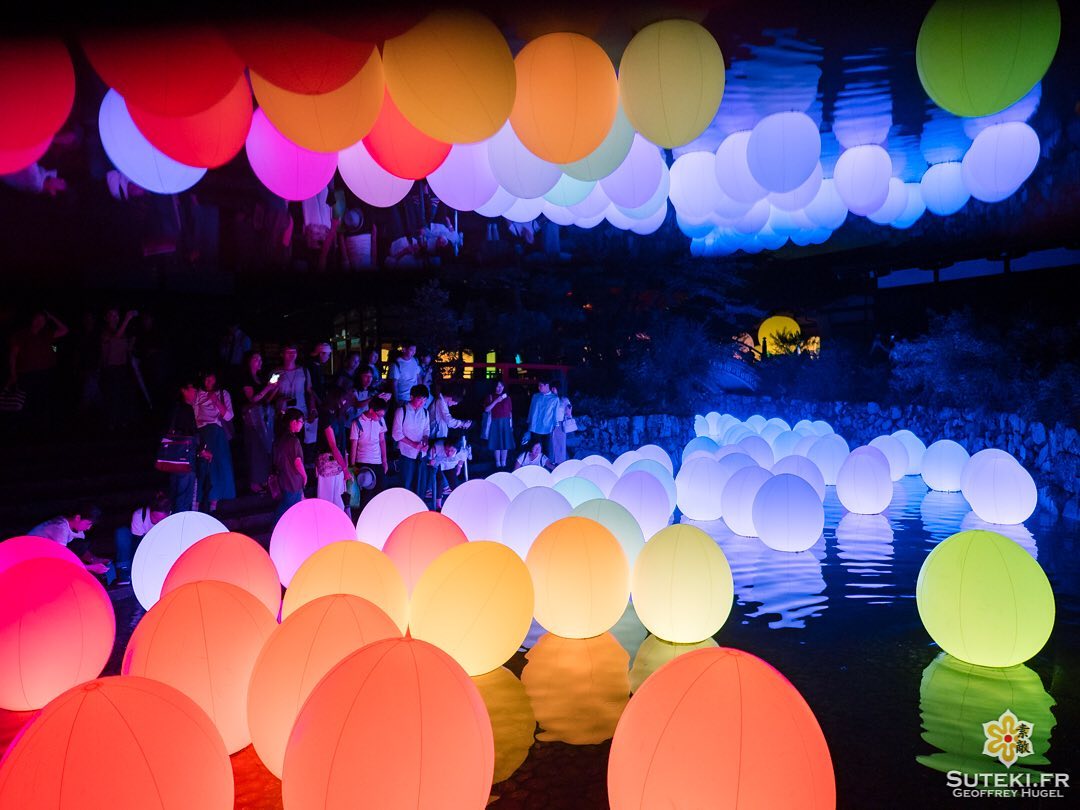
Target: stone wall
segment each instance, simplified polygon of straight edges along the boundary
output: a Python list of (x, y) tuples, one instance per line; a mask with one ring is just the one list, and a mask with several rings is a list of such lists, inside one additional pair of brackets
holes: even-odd
[[(1080, 433), (1073, 427), (1062, 424), (1049, 426), (1010, 414), (988, 413), (979, 409), (929, 409), (916, 405), (883, 407), (875, 403), (822, 403), (731, 395), (721, 399), (709, 409), (746, 419), (757, 412), (766, 417), (780, 416), (792, 424), (801, 419), (825, 419), (854, 446), (906, 427), (928, 444), (945, 437), (959, 442), (971, 453), (990, 447), (1002, 448), (1015, 456), (1033, 476), (1038, 487), (1041, 506), (1053, 514), (1080, 520)], [(648, 443), (658, 444), (677, 460), (685, 443), (694, 437), (693, 414), (596, 418), (575, 414), (580, 430), (568, 438), (576, 458), (595, 452), (610, 457)]]

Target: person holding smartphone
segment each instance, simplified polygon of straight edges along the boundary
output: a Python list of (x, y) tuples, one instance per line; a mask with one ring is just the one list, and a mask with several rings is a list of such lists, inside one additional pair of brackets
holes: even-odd
[(270, 472), (274, 437), (274, 410), (271, 404), (277, 391), (280, 374), (274, 373), (265, 384), (261, 372), (263, 361), (261, 353), (252, 351), (245, 355), (240, 390), (241, 411), (248, 483), (251, 492), (257, 494), (265, 493)]

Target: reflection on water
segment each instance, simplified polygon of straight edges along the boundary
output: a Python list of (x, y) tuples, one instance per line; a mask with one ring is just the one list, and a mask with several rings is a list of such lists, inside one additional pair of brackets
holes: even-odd
[(1038, 549), (1036, 540), (1033, 534), (1022, 524), (1011, 525), (993, 524), (982, 520), (973, 512), (968, 512), (961, 521), (961, 530), (981, 530), (995, 532), (1013, 540), (1026, 550), (1037, 560), (1038, 556)]
[(610, 739), (629, 698), (629, 655), (610, 632), (590, 639), (568, 639), (549, 633), (542, 636), (528, 652), (521, 678), (541, 730), (536, 739), (543, 741), (560, 741), (577, 745), (595, 744)]
[(870, 604), (889, 604), (896, 596), (896, 585), (892, 578), (894, 553), (893, 546), (894, 533), (888, 518), (881, 514), (869, 515), (846, 513), (835, 529), (837, 553), (841, 565), (851, 577), (847, 578), (845, 596), (850, 599), (866, 600)]
[(1009, 772), (1023, 771), (1018, 765), (1046, 765), (1052, 730), (1057, 722), (1051, 708), (1056, 704), (1046, 691), (1037, 673), (1023, 665), (1002, 669), (986, 668), (967, 663), (941, 652), (924, 671), (920, 687), (920, 711), (924, 740), (940, 752), (916, 757), (921, 765), (943, 772), (958, 770), (970, 773), (1008, 770), (998, 760), (982, 753), (986, 738), (982, 723), (997, 720), (1006, 709), (1011, 710), (1019, 720), (1033, 726), (1031, 738), (1033, 753), (1016, 762)]
[(970, 511), (970, 507), (961, 492), (928, 491), (921, 502), (920, 515), (923, 527), (936, 544), (961, 531), (962, 520)]
[(535, 739), (536, 721), (524, 684), (509, 670), (503, 667), (485, 674), (471, 677), (489, 713), (494, 739), (495, 759), (493, 783), (498, 783), (510, 777), (526, 759)]
[(884, 513), (896, 529), (902, 528), (902, 523), (918, 517), (923, 500), (929, 490), (920, 476), (906, 476), (893, 483), (893, 494), (889, 505)]
[(636, 692), (644, 681), (658, 669), (678, 656), (691, 651), (701, 649), (714, 648), (719, 646), (715, 639), (710, 638), (700, 642), (680, 644), (666, 641), (650, 634), (639, 647), (629, 674), (631, 692)]
[(640, 646), (649, 634), (647, 629), (640, 620), (631, 602), (610, 632), (624, 649), (631, 659), (636, 655)]

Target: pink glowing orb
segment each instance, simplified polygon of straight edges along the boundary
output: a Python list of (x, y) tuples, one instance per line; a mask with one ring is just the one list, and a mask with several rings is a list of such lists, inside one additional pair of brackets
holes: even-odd
[(18, 536), (4, 540), (0, 545), (0, 573), (18, 564), (32, 559), (43, 558), (54, 558), (64, 560), (77, 566), (82, 570), (84, 566), (81, 559), (66, 547), (50, 539), (36, 536)]
[(337, 167), (338, 153), (317, 153), (294, 144), (275, 129), (261, 110), (255, 110), (246, 142), (247, 157), (252, 169), (260, 181), (273, 193), (287, 200), (298, 201), (310, 198), (327, 186)]
[(413, 492), (401, 487), (393, 487), (377, 494), (362, 510), (356, 521), (355, 533), (356, 539), (381, 549), (392, 531), (407, 517), (427, 510), (427, 505)]
[(338, 169), (346, 185), (358, 198), (376, 207), (386, 208), (395, 205), (405, 197), (413, 186), (414, 180), (400, 178), (387, 171), (373, 159), (364, 143), (360, 141), (338, 153)]
[(408, 517), (393, 530), (385, 543), (383, 551), (394, 562), (402, 576), (410, 595), (425, 569), (444, 552), (457, 545), (468, 542), (466, 534), (452, 519), (438, 512), (425, 511)]
[(315, 551), (333, 542), (351, 539), (356, 536), (354, 526), (345, 512), (328, 501), (320, 499), (308, 499), (291, 506), (275, 525), (271, 538), (269, 552), (278, 573), (281, 583), (287, 587), (299, 566)]

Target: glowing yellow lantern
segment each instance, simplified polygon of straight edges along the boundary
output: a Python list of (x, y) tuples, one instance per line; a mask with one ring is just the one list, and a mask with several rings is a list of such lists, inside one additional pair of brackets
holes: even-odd
[(635, 609), (641, 621), (650, 632), (668, 642), (693, 643), (709, 638), (721, 628), (730, 613), (734, 597), (734, 585), (731, 570), (724, 553), (712, 538), (699, 528), (682, 523), (661, 530), (648, 541), (638, 557), (632, 573), (631, 588)]
[(321, 678), (346, 657), (367, 644), (386, 638), (400, 637), (400, 631), (390, 618), (370, 601), (351, 595), (337, 594), (319, 598), (302, 606), (272, 632), (254, 664), (247, 697), (247, 713), (252, 742), (261, 761), (278, 779), (282, 775), (286, 745), (293, 726), (303, 704)]
[(790, 316), (776, 315), (766, 318), (760, 325), (758, 331), (758, 344), (761, 348), (763, 354), (774, 355), (791, 353), (801, 339), (801, 326)]
[(389, 616), (402, 633), (406, 631), (409, 608), (409, 596), (400, 572), (387, 555), (369, 544), (349, 541), (341, 541), (327, 546), (312, 554), (297, 571), (284, 597), (282, 605), (282, 621), (286, 619), (301, 606), (322, 596), (337, 594), (348, 594), (361, 597), (375, 604)]
[(164, 596), (141, 619), (128, 642), (122, 665), (122, 674), (144, 676), (173, 686), (195, 701), (212, 719), (231, 755), (252, 742), (247, 720), (247, 696), (250, 677), (257, 657), (276, 625), (275, 619), (255, 597), (235, 585), (214, 581), (202, 581), (184, 585)]
[(162, 587), (162, 596), (185, 584), (205, 580), (223, 581), (240, 587), (258, 598), (274, 616), (278, 615), (281, 603), (281, 588), (276, 569), (267, 552), (249, 536), (233, 532), (223, 532), (206, 537), (184, 551), (170, 569)]
[(923, 563), (916, 585), (917, 608), (926, 630), (942, 649), (963, 661), (989, 667), (1008, 667), (1023, 663), (1039, 652), (1049, 638), (1055, 620), (1055, 600), (1049, 581), (1038, 562), (1017, 543), (995, 532), (972, 530), (957, 533), (934, 548)]
[(399, 109), (414, 127), (434, 139), (448, 143), (472, 143), (491, 137), (502, 127), (511, 112), (515, 97), (515, 69), (510, 49), (498, 28), (486, 17), (473, 11), (459, 9), (434, 11), (405, 33), (386, 41), (383, 50), (384, 69), (388, 89)]
[(529, 631), (533, 614), (533, 584), (528, 567), (513, 550), (499, 543), (490, 541), (473, 541), (450, 548), (431, 563), (421, 576), (413, 594), (410, 609), (410, 632), (413, 637), (430, 642), (449, 654), (471, 675), (479, 675), (500, 667), (516, 652)]
[(654, 144), (666, 148), (682, 146), (703, 133), (715, 116), (723, 95), (725, 83), (725, 68), (723, 56), (713, 36), (701, 26), (688, 20), (671, 19), (649, 25), (638, 32), (626, 47), (619, 65), (619, 88), (622, 105), (633, 128)]
[(424, 571), (437, 557), (454, 546), (468, 542), (466, 535), (451, 519), (437, 512), (425, 511), (406, 518), (392, 531), (383, 548), (384, 553), (395, 563), (401, 573), (407, 589), (411, 594)]
[(524, 762), (535, 740), (536, 719), (523, 684), (511, 671), (503, 666), (490, 672), (471, 678), (487, 708), (494, 740), (495, 756), (493, 784), (508, 779)]
[(629, 568), (626, 556), (612, 532), (593, 520), (579, 517), (567, 517), (554, 522), (539, 534), (529, 550), (526, 560), (535, 588), (535, 617), (544, 628), (565, 638), (586, 638), (596, 636), (610, 629), (622, 615), (629, 598)]

